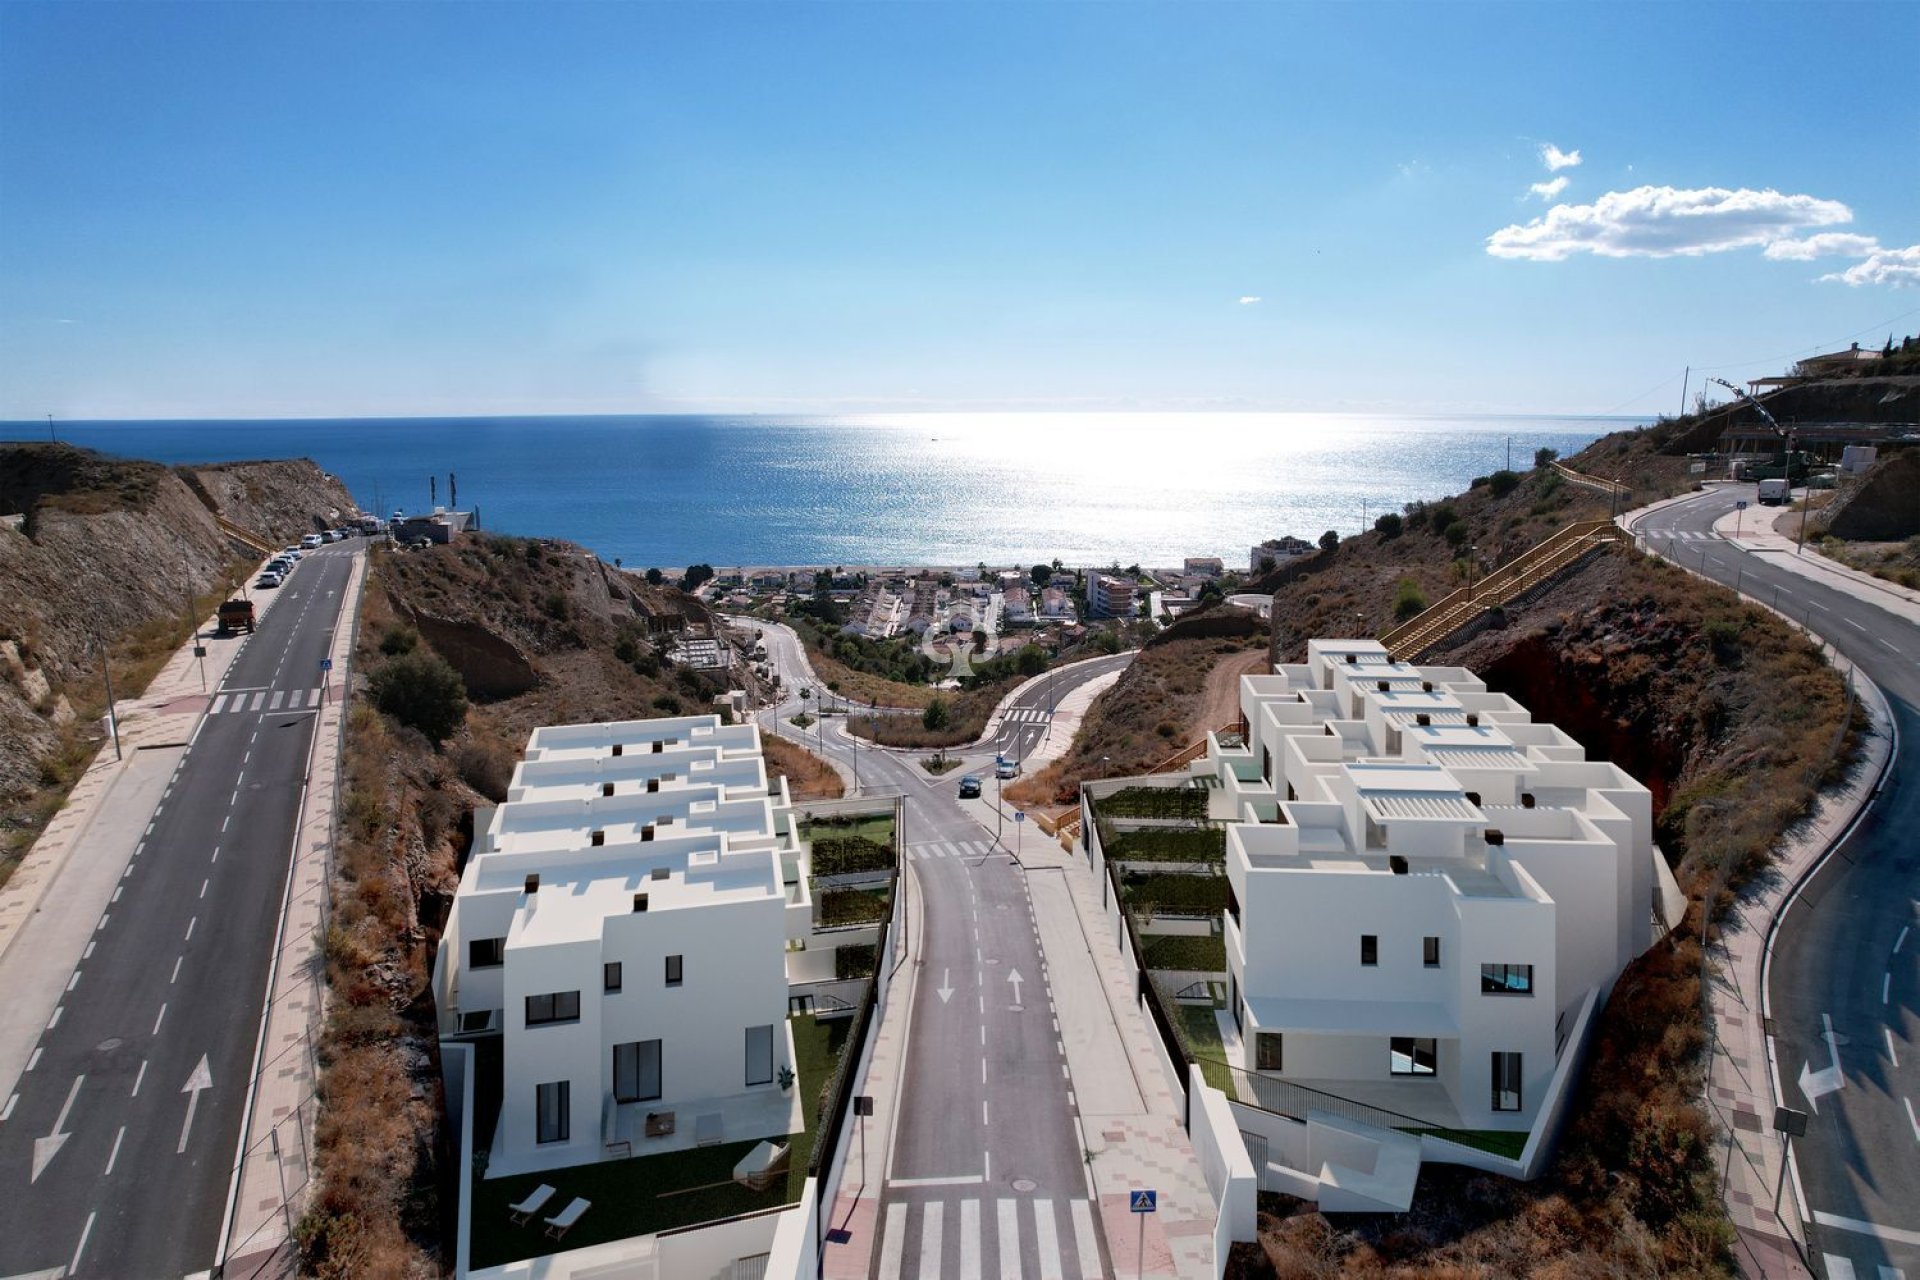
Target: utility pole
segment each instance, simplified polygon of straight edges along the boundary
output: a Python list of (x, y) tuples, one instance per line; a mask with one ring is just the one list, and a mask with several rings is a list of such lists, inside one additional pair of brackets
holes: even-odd
[(47, 418), (49, 427), (49, 435), (50, 443), (57, 443), (57, 439), (51, 414), (47, 414)]
[(1690, 366), (1687, 366), (1683, 378), (1683, 386), (1679, 412), (1679, 416), (1684, 417), (1686, 412), (1686, 396), (1690, 383)]

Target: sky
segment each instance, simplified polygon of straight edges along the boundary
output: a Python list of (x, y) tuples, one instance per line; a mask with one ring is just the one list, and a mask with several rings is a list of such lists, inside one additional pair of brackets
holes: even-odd
[(1920, 4), (1767, 4), (689, 3), (0, 3), (0, 419), (1145, 409), (1637, 414), (1674, 413), (1707, 373), (1736, 380), (1777, 372), (1799, 355), (1920, 331)]

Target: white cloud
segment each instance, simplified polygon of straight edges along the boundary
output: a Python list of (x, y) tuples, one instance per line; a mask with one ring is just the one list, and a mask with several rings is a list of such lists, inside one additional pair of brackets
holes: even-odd
[(1785, 194), (1772, 190), (1685, 189), (1645, 186), (1626, 191), (1605, 193), (1589, 205), (1558, 205), (1527, 223), (1507, 226), (1487, 238), (1487, 253), (1497, 257), (1554, 262), (1582, 252), (1604, 257), (1648, 257), (1693, 256), (1773, 243), (1803, 229), (1850, 222), (1854, 214), (1845, 204), (1802, 194)]
[(1245, 295), (1238, 298), (1239, 304), (1243, 306), (1256, 305), (1263, 301), (1262, 297), (1257, 295)]
[(1551, 143), (1542, 143), (1539, 149), (1540, 158), (1550, 172), (1557, 172), (1564, 168), (1578, 167), (1583, 161), (1579, 149), (1564, 152)]
[(1885, 284), (1896, 286), (1920, 286), (1920, 243), (1900, 249), (1876, 248), (1868, 258), (1843, 272), (1818, 277), (1822, 281), (1842, 282), (1850, 286)]
[(1767, 246), (1763, 254), (1767, 259), (1802, 261), (1827, 256), (1865, 257), (1881, 249), (1875, 237), (1839, 232), (1824, 232), (1801, 239), (1790, 239), (1777, 241)]
[(1560, 195), (1569, 184), (1569, 179), (1563, 175), (1544, 182), (1530, 184), (1529, 193), (1539, 197), (1543, 200), (1550, 201)]

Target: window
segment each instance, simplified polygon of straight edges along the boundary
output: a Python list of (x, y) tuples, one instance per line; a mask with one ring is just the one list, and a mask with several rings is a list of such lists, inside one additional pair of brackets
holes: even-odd
[(474, 939), (469, 942), (469, 967), (475, 969), (501, 966), (504, 962), (505, 937), (497, 938)]
[(1491, 1106), (1494, 1111), (1518, 1111), (1522, 1109), (1522, 1054), (1517, 1052), (1496, 1052), (1491, 1054)]
[(1533, 995), (1533, 966), (1517, 964), (1481, 964), (1481, 990), (1483, 994)]
[(1235, 1022), (1236, 1030), (1244, 1031), (1243, 1012), (1243, 1003), (1240, 999), (1236, 975), (1229, 973), (1230, 995), (1229, 1002)]
[(1423, 940), (1422, 952), (1423, 966), (1430, 968), (1440, 967), (1440, 938), (1436, 936), (1425, 936)]
[(570, 1081), (561, 1081), (536, 1085), (536, 1142), (541, 1143), (567, 1142), (570, 1135)]
[(670, 955), (665, 958), (665, 986), (680, 986), (683, 981), (683, 955)]
[(1256, 1069), (1263, 1071), (1279, 1071), (1283, 1069), (1283, 1038), (1280, 1033), (1268, 1032), (1256, 1032)]
[(1361, 956), (1360, 963), (1364, 966), (1376, 966), (1378, 962), (1378, 935), (1361, 935)]
[(562, 1022), (578, 1021), (579, 1015), (579, 992), (575, 990), (527, 996), (525, 1021), (528, 1026)]
[(613, 1047), (614, 1090), (617, 1103), (656, 1100), (662, 1096), (661, 1050), (663, 1041), (655, 1040), (618, 1044)]
[(1390, 1039), (1390, 1074), (1397, 1076), (1434, 1076), (1437, 1069), (1437, 1056), (1436, 1041), (1431, 1038), (1394, 1037)]
[(609, 993), (616, 993), (622, 991), (623, 977), (622, 962), (608, 962), (603, 965), (603, 980), (604, 990)]
[(745, 1082), (748, 1086), (766, 1084), (773, 1080), (773, 1025), (747, 1027), (745, 1035), (746, 1061)]

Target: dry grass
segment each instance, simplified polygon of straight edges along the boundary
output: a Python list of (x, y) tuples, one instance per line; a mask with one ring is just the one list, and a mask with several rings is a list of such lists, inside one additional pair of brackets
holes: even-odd
[(1898, 585), (1912, 589), (1920, 589), (1920, 535), (1903, 541), (1885, 542), (1849, 541), (1833, 537), (1822, 538), (1813, 544), (1821, 553), (1841, 563)]
[(836, 771), (824, 760), (789, 740), (764, 732), (760, 738), (770, 781), (783, 775), (787, 779), (791, 797), (796, 800), (839, 799), (844, 793), (844, 784)]

